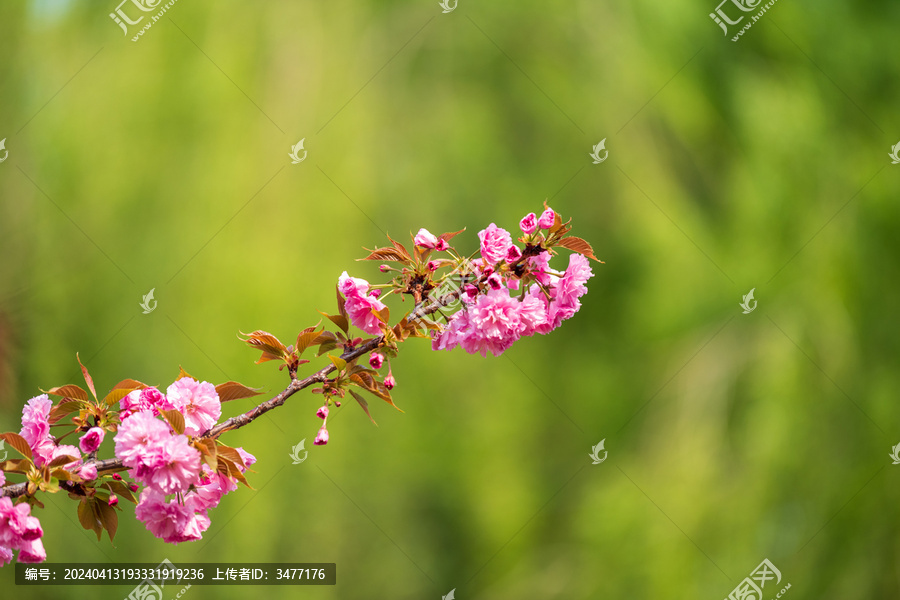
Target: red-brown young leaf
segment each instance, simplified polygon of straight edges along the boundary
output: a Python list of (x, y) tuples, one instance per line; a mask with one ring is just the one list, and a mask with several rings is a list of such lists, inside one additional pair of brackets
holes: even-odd
[[(269, 354), (278, 359), (284, 358), (287, 354), (287, 348), (277, 337), (267, 332), (261, 330), (257, 330), (249, 334), (241, 334), (248, 337), (244, 341), (250, 345), (260, 350), (265, 354)], [(270, 358), (265, 360), (272, 360)]]
[(365, 249), (371, 253), (361, 260), (390, 261), (408, 264), (412, 262), (411, 258), (407, 258), (395, 248), (377, 248), (374, 250)]
[(92, 505), (94, 504), (95, 500), (92, 498), (81, 500), (78, 505), (77, 510), (78, 519), (84, 529), (88, 530), (92, 530), (98, 533), (98, 541), (99, 539), (98, 529), (100, 528), (100, 523), (96, 516)]
[(304, 330), (298, 335), (295, 350), (295, 351), (299, 357), (310, 345), (313, 345), (318, 336), (323, 331), (315, 332), (315, 326)]
[(182, 379), (183, 378), (188, 378), (192, 379), (197, 380), (189, 374), (180, 366), (179, 367), (179, 371), (180, 371), (178, 376), (175, 381)]
[(443, 241), (448, 241), (454, 237), (465, 231), (466, 228), (463, 228), (463, 229), (453, 232), (444, 233), (439, 236), (439, 238), (445, 240)]
[(214, 386), (221, 402), (252, 397), (263, 393), (256, 389), (248, 387), (235, 381), (230, 381)]
[(75, 384), (63, 385), (65, 386), (56, 387), (46, 391), (47, 394), (59, 396), (76, 400), (89, 401), (89, 397), (86, 391)]
[(84, 403), (76, 401), (63, 401), (52, 408), (49, 414), (48, 421), (50, 425), (55, 424), (67, 415), (80, 409), (84, 406)]
[(216, 449), (217, 455), (225, 458), (232, 463), (238, 464), (245, 469), (248, 468), (239, 452), (236, 449), (218, 442)]
[(602, 263), (604, 262), (597, 259), (590, 244), (586, 241), (580, 238), (574, 236), (571, 236), (560, 239), (557, 243), (558, 245), (583, 255), (598, 262)]
[(183, 415), (176, 409), (172, 409), (170, 410), (161, 410), (160, 413), (177, 434), (184, 434), (185, 422)]
[(345, 318), (349, 318), (345, 308), (345, 298), (341, 293), (339, 289), (338, 285), (335, 286), (338, 309), (338, 314)]
[(32, 464), (30, 459), (26, 458), (19, 459), (5, 460), (0, 463), (0, 471), (26, 474), (30, 471)]
[(103, 528), (107, 530), (111, 543), (115, 536), (118, 524), (118, 518), (115, 509), (106, 502), (100, 500), (96, 500), (95, 505), (97, 509), (98, 515), (97, 515)]
[(76, 357), (78, 362), (80, 366), (85, 380), (91, 392), (95, 399), (97, 399), (97, 395), (95, 389), (94, 382), (87, 369), (81, 362), (77, 352)]
[(126, 389), (128, 388), (119, 388), (117, 389), (113, 389), (104, 399), (104, 403), (108, 406), (113, 406), (123, 398), (133, 391), (143, 388)]
[(348, 334), (349, 326), (349, 321), (347, 316), (342, 314), (336, 315), (330, 315), (321, 311), (317, 311), (331, 321), (341, 329), (346, 334)]
[(121, 389), (130, 389), (128, 390), (143, 389), (150, 386), (148, 385), (136, 380), (132, 379), (124, 379), (113, 386), (112, 390)]
[(29, 444), (21, 435), (11, 432), (0, 434), (0, 439), (1, 439), (10, 444), (11, 447), (24, 456), (29, 459), (33, 459), (33, 454)]
[(407, 261), (413, 259), (403, 244), (391, 238), (389, 234), (387, 236), (389, 240), (397, 251), (402, 254)]
[(60, 466), (75, 462), (80, 458), (69, 455), (60, 455), (52, 460), (47, 466), (51, 468)]
[(359, 404), (366, 414), (370, 419), (373, 424), (377, 426), (377, 424), (372, 417), (369, 411), (367, 401), (359, 394), (352, 390), (348, 390), (354, 398)]

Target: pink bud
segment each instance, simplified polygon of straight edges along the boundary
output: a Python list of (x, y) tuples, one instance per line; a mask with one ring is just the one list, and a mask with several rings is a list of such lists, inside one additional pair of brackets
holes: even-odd
[(396, 382), (390, 370), (388, 376), (384, 380), (384, 386), (389, 390), (395, 388)]
[[(133, 492), (137, 492), (139, 488), (140, 487), (136, 484), (130, 484), (129, 487), (130, 491)], [(208, 477), (206, 483), (210, 483)]]
[(440, 263), (437, 261), (430, 261), (427, 263), (427, 267), (429, 271), (434, 272), (440, 267)]
[(328, 443), (329, 435), (327, 430), (324, 425), (319, 429), (317, 436), (314, 441), (314, 445), (325, 445)]
[(382, 291), (381, 289), (375, 289), (370, 292), (369, 296), (373, 298), (377, 298), (381, 295)]
[(108, 499), (108, 504), (111, 506), (116, 506), (118, 503), (118, 497), (114, 494), (110, 494), (109, 501)]
[(549, 229), (553, 226), (555, 219), (556, 214), (551, 208), (547, 208), (542, 214), (537, 224), (543, 229)]
[(122, 478), (118, 473), (113, 473), (112, 476), (113, 479), (121, 482)]
[(535, 213), (528, 213), (520, 222), (520, 229), (526, 234), (531, 234), (535, 232), (538, 226), (537, 219)]
[(384, 362), (384, 357), (381, 353), (374, 352), (370, 354), (369, 363), (374, 369), (380, 369)]
[(316, 413), (318, 417), (322, 419), (326, 419), (328, 415), (329, 411), (328, 407), (324, 405), (318, 409)]
[(86, 481), (90, 481), (96, 479), (98, 474), (97, 469), (95, 463), (91, 462), (83, 465), (82, 466), (79, 472), (80, 477)]
[(391, 268), (389, 265), (383, 264), (379, 266), (379, 268), (382, 273), (384, 273), (392, 269)]
[(92, 427), (79, 439), (79, 446), (83, 453), (88, 453), (94, 452), (100, 447), (105, 435), (105, 431), (98, 427)]
[(483, 275), (487, 276), (491, 275), (494, 271), (494, 270), (492, 266), (487, 266), (483, 268), (482, 273)]
[(427, 249), (435, 249), (438, 243), (438, 238), (422, 227), (414, 238), (415, 245)]
[(339, 400), (335, 400), (335, 406), (339, 408), (340, 406), (341, 408), (341, 402)]
[(507, 262), (510, 263), (514, 262), (518, 260), (522, 257), (522, 252), (517, 246), (513, 245), (510, 248), (507, 254)]
[(478, 287), (470, 283), (464, 286), (463, 290), (470, 298), (474, 298), (478, 293)]
[(502, 280), (498, 274), (494, 273), (487, 278), (487, 282), (492, 289), (497, 290), (501, 289), (502, 285)]
[(438, 239), (438, 241), (436, 245), (436, 250), (440, 251), (444, 251), (448, 250), (450, 246), (449, 245), (447, 241), (443, 239)]

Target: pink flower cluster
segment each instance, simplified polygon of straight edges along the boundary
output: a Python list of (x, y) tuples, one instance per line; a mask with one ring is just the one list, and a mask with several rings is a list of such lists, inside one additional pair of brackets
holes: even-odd
[[(442, 332), (432, 334), (432, 349), (437, 350), (450, 350), (460, 345), (467, 353), (499, 356), (521, 337), (548, 333), (577, 312), (581, 305), (579, 298), (587, 292), (586, 283), (593, 274), (587, 258), (577, 252), (570, 255), (568, 269), (561, 275), (554, 274), (549, 267), (550, 253), (545, 250), (534, 256), (530, 256), (523, 262), (535, 282), (518, 296), (512, 296), (510, 291), (518, 290), (520, 283), (519, 278), (508, 271), (495, 270), (501, 262), (512, 262), (521, 259), (522, 250), (515, 246), (509, 233), (492, 223), (478, 234), (481, 244), (481, 259), (472, 261), (479, 275), (487, 275), (487, 289), (483, 292), (471, 284), (465, 287), (463, 308), (453, 315)], [(540, 228), (548, 229), (554, 225), (555, 214), (549, 207), (539, 219), (532, 213), (521, 220), (520, 227), (526, 236), (533, 234)]]
[[(0, 502), (0, 567), (12, 561), (13, 551), (18, 550), (17, 562), (28, 563), (42, 562), (47, 558), (41, 539), (43, 533), (39, 520), (30, 514), (31, 507), (24, 502), (14, 505), (9, 497), (1, 497)], [(5, 482), (4, 475), (0, 471), (0, 486)]]
[(381, 322), (375, 313), (385, 308), (384, 304), (377, 299), (379, 289), (369, 293), (370, 285), (366, 280), (349, 276), (345, 270), (339, 278), (338, 288), (345, 298), (345, 308), (352, 324), (370, 335), (375, 335), (381, 332), (380, 326)]
[[(131, 472), (133, 478), (145, 485), (135, 511), (136, 516), (154, 536), (171, 543), (198, 540), (211, 523), (207, 511), (217, 505), (222, 496), (236, 488), (236, 484), (227, 476), (210, 470), (201, 460), (200, 452), (190, 445), (188, 435), (197, 436), (211, 429), (221, 416), (221, 403), (214, 386), (207, 382), (199, 382), (189, 377), (182, 377), (169, 386), (165, 396), (154, 387), (132, 392), (122, 400), (121, 424), (115, 437), (115, 454)], [(160, 411), (174, 409), (181, 413), (185, 422), (185, 434), (176, 434), (167, 422), (159, 418)], [(255, 457), (237, 448), (246, 466), (255, 462)]]

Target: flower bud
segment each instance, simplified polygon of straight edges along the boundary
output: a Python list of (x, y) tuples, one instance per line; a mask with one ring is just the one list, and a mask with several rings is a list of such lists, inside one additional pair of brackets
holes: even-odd
[(375, 369), (380, 369), (384, 362), (384, 357), (381, 353), (374, 352), (370, 354), (369, 362), (370, 366)]
[(108, 502), (109, 506), (116, 506), (118, 503), (118, 497), (114, 494), (110, 494), (110, 496)]
[(390, 370), (388, 376), (384, 380), (384, 386), (389, 390), (395, 388), (396, 382)]
[(117, 481), (121, 481), (122, 479), (121, 475), (120, 475), (117, 473), (113, 473), (112, 476), (113, 479)]
[(438, 243), (438, 238), (427, 230), (423, 228), (421, 228), (415, 237), (414, 240), (415, 245), (427, 249), (435, 249)]
[(377, 298), (381, 295), (382, 291), (381, 289), (375, 289), (370, 292), (369, 296), (373, 298)]
[(329, 413), (329, 410), (327, 406), (324, 405), (318, 409), (317, 413), (316, 413), (318, 417), (322, 419), (326, 419)]
[(328, 443), (329, 435), (327, 430), (324, 424), (319, 430), (317, 435), (314, 441), (314, 445), (325, 445)]
[(450, 248), (449, 244), (446, 240), (442, 239), (438, 239), (438, 241), (436, 245), (436, 250), (441, 251), (445, 251), (449, 249)]
[(487, 278), (487, 282), (492, 289), (497, 290), (501, 289), (502, 285), (502, 280), (498, 274), (494, 273)]
[(506, 260), (509, 264), (518, 260), (522, 257), (522, 252), (517, 246), (513, 245), (508, 251)]
[(471, 298), (477, 297), (478, 292), (478, 288), (474, 284), (468, 283), (463, 288), (464, 292)]
[(382, 273), (386, 273), (387, 271), (391, 270), (391, 267), (390, 266), (386, 264), (381, 264), (383, 265), (380, 265), (379, 269)]
[(526, 235), (531, 234), (535, 232), (538, 227), (538, 223), (536, 215), (532, 212), (525, 216), (520, 222), (520, 228)]
[(139, 488), (140, 487), (136, 484), (133, 483), (129, 485), (129, 488), (131, 492), (137, 492)]
[(537, 224), (543, 229), (549, 229), (553, 226), (555, 219), (556, 214), (551, 208), (547, 208), (542, 214)]
[(105, 436), (105, 431), (98, 427), (92, 427), (79, 439), (79, 446), (81, 451), (87, 454), (98, 450)]

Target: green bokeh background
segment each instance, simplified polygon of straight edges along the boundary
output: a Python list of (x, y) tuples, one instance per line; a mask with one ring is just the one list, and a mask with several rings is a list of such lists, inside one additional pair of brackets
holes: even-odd
[[(18, 430), (21, 405), (41, 389), (78, 381), (77, 351), (102, 389), (128, 376), (166, 387), (182, 367), (213, 383), (233, 379), (277, 393), (287, 378), (237, 341), (236, 332), (262, 328), (289, 340), (334, 305), (334, 283), (343, 269), (378, 282), (376, 265), (353, 262), (363, 250), (424, 226), (436, 232), (468, 228), (457, 246), (473, 249), (477, 231), (492, 221), (509, 228), (548, 199), (603, 258), (580, 313), (551, 336), (525, 339), (499, 359), (431, 351), (426, 342), (407, 342), (393, 366), (399, 412), (373, 400), (374, 428), (356, 406), (346, 405), (331, 422), (331, 442), (292, 466), (290, 446), (316, 436), (316, 398), (306, 394), (223, 440), (258, 456), (252, 486), (223, 499), (202, 542), (172, 547), (150, 536), (125, 505), (114, 547), (78, 527), (73, 501), (50, 496), (40, 514), (50, 561), (145, 562), (337, 562), (337, 587), (192, 587), (183, 598), (439, 598), (455, 587), (457, 598), (723, 598), (766, 557), (781, 570), (789, 599), (896, 598), (900, 592), (900, 472), (888, 456), (898, 432), (898, 176), (886, 153), (899, 139), (900, 62), (895, 48), (900, 4), (780, 1), (735, 44), (708, 17), (716, 2), (461, 2), (445, 15), (435, 1), (238, 2), (181, 0), (135, 44), (108, 17), (116, 3), (45, 0), (0, 4), (0, 131), (10, 155), (0, 168), (0, 430)], [(15, 587), (11, 565), (0, 570), (3, 598), (123, 598), (131, 588)], [(594, 166), (587, 153), (605, 137), (610, 159)], [(302, 137), (309, 155), (293, 166), (286, 153)], [(609, 459), (593, 466), (587, 453), (604, 438)], [(759, 308), (745, 316), (737, 303), (753, 287)], [(145, 316), (137, 304), (152, 287), (159, 307)], [(245, 399), (225, 405), (227, 416), (251, 407)]]

